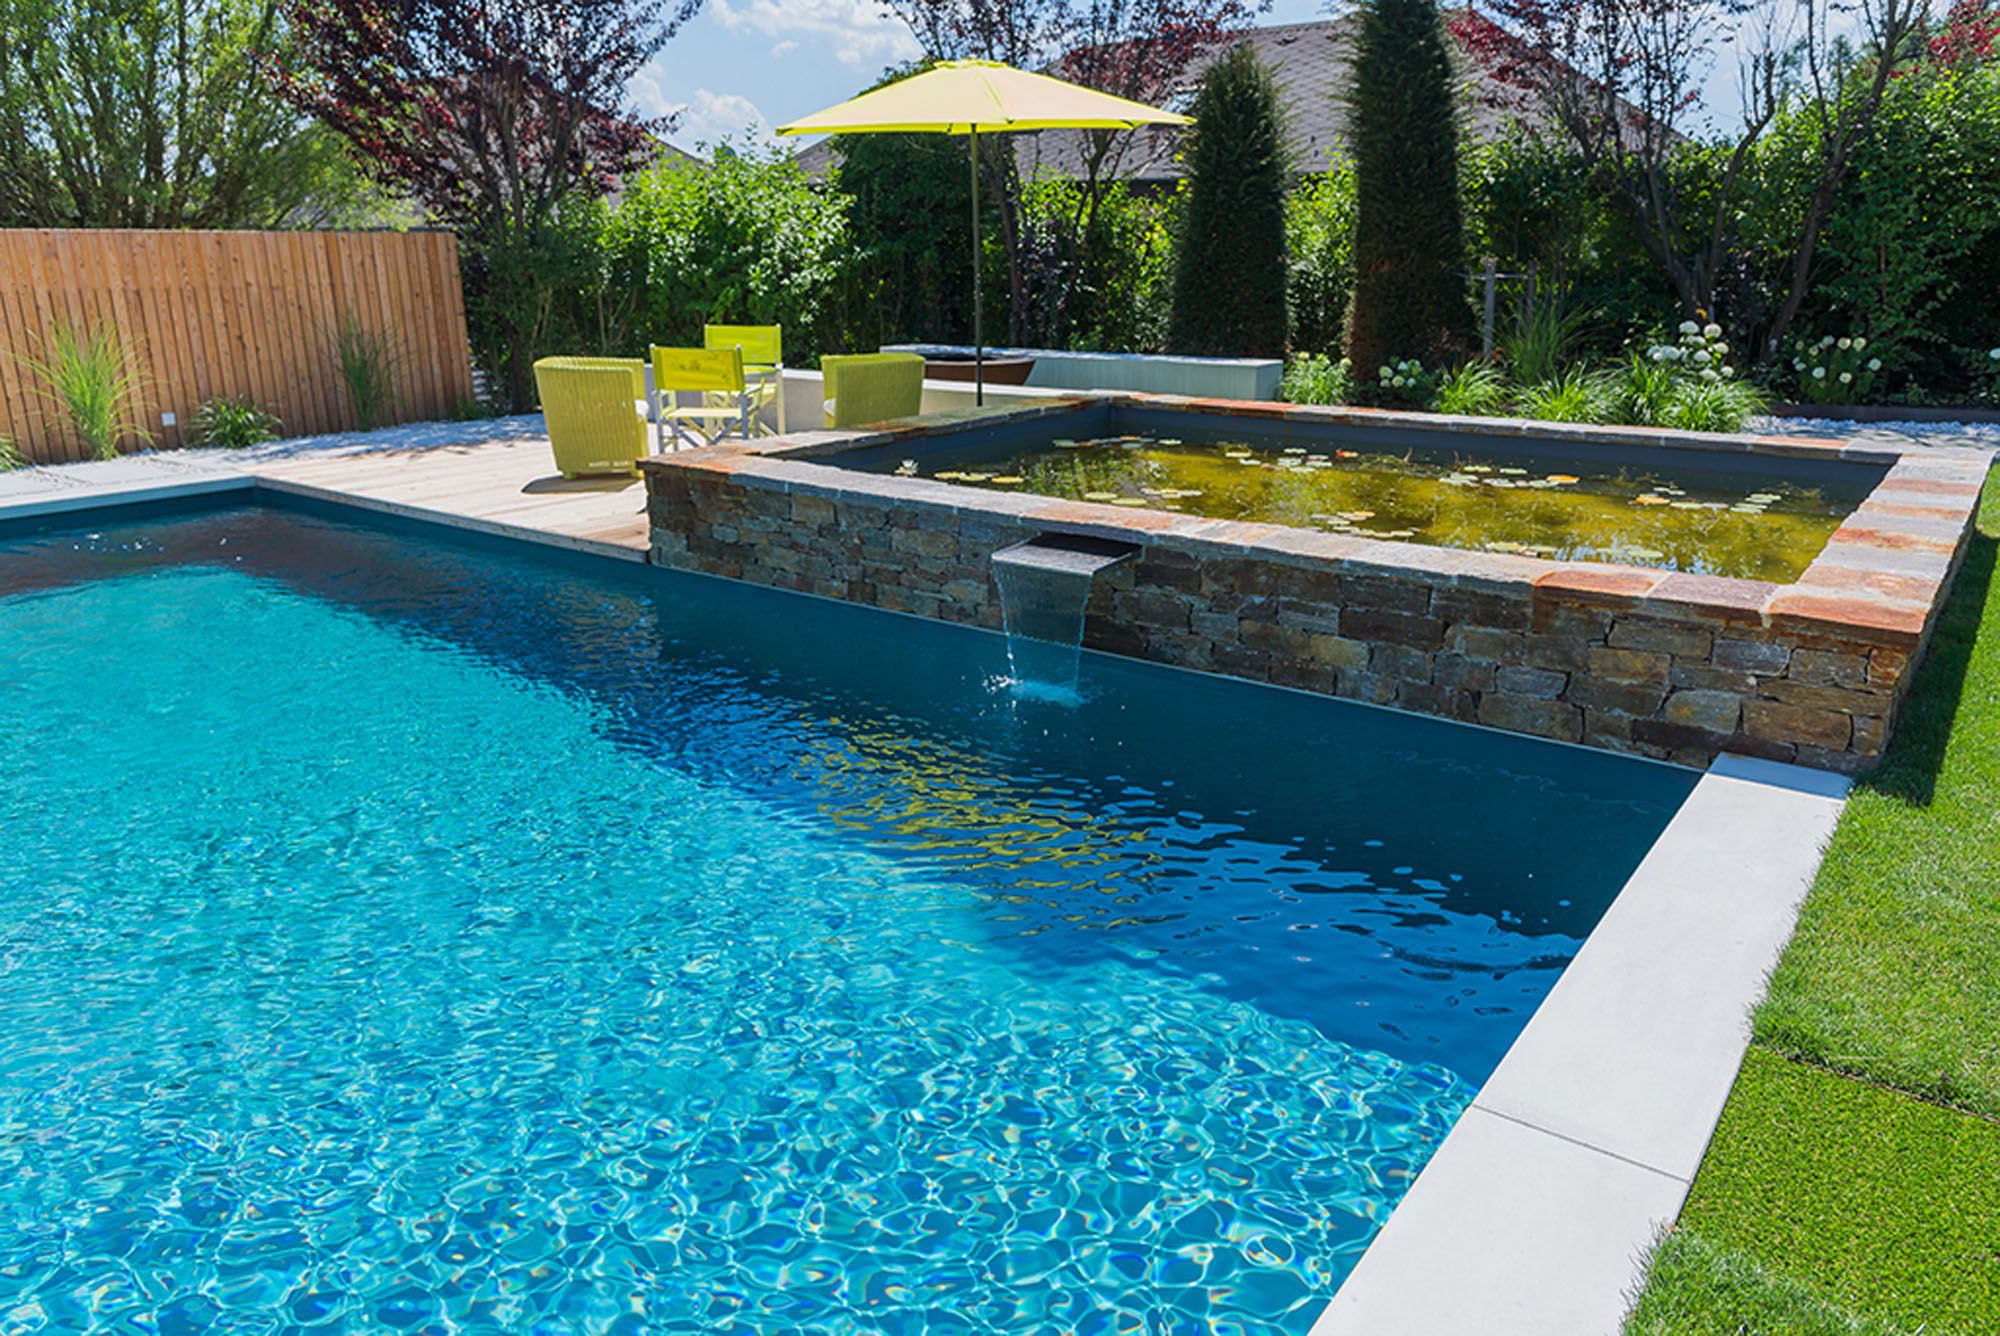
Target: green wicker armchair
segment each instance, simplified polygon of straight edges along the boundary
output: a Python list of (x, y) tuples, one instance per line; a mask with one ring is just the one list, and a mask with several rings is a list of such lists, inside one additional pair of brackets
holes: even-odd
[(915, 416), (921, 411), (924, 358), (913, 353), (878, 353), (872, 354), (822, 356), (821, 363), (824, 381), (826, 427), (847, 427)]
[(643, 361), (621, 358), (549, 357), (534, 362), (536, 380), (556, 466), (566, 479), (589, 473), (637, 473), (636, 463), (650, 452)]

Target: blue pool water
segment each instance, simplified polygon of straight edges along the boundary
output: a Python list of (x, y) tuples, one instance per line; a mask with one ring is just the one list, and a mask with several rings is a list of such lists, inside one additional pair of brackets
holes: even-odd
[(0, 1331), (202, 1332), (1303, 1332), (1693, 782), (1664, 768), (1087, 655), (1078, 708), (1010, 698), (999, 639), (710, 581), (604, 569), (352, 525), (322, 514), (246, 508), (0, 540)]

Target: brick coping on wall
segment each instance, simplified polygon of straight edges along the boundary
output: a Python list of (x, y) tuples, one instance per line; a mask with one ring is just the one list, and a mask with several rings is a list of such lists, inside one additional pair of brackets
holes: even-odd
[[(1083, 534), (1138, 544), (1142, 554), (1098, 577), (1085, 616), (1086, 647), (1699, 766), (1725, 750), (1852, 772), (1878, 757), (1966, 545), (1989, 459), (1976, 450), (1915, 451), (1805, 438), (1736, 436), (1125, 394), (1064, 399), (995, 411), (962, 410), (858, 431), (819, 431), (658, 456), (644, 462), (655, 563), (998, 630), (1002, 620), (988, 560), (994, 550), (1042, 533)], [(959, 487), (933, 480), (867, 473), (815, 461), (838, 451), (1065, 413), (1107, 401), (1119, 406), (1485, 436), (1775, 455), (1879, 466), (1884, 476), (1793, 584), (1440, 548), (1248, 522)]]

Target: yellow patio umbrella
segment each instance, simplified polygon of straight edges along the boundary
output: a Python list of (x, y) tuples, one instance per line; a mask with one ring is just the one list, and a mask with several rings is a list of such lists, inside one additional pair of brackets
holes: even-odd
[(1188, 117), (989, 60), (956, 60), (943, 62), (924, 72), (777, 128), (780, 135), (815, 133), (923, 132), (970, 135), (972, 202), (976, 402), (983, 404), (983, 339), (979, 250), (978, 136), (982, 132), (1026, 131), (1052, 128), (1127, 129), (1146, 124), (1187, 125)]

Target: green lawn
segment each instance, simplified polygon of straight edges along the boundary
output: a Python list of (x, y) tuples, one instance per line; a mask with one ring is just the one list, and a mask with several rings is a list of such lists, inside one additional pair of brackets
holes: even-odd
[(2000, 472), (1990, 477), (1973, 543), (1884, 765), (1856, 787), (1754, 1024), (1754, 1042), (1679, 1225), (1656, 1253), (1648, 1285), (1627, 1325), (1628, 1336), (1757, 1336), (1762, 1333), (2000, 1332), (2000, 765), (2000, 581), (1993, 578), (2000, 531)]

